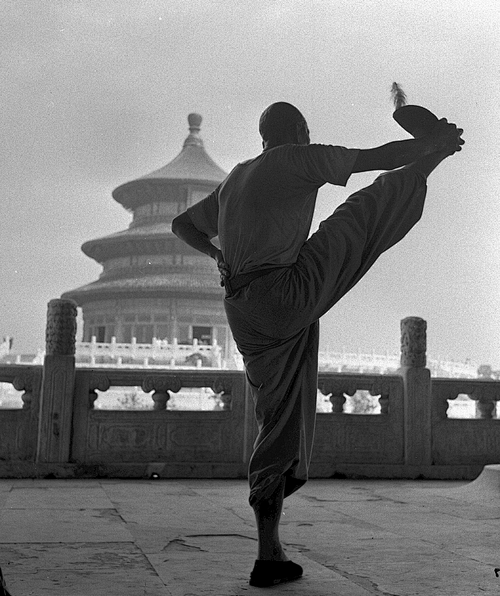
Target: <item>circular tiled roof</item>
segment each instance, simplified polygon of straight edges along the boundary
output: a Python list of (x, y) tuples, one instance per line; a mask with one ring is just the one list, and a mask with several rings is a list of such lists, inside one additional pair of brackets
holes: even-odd
[(108, 295), (117, 298), (125, 294), (129, 295), (136, 293), (145, 298), (149, 294), (167, 294), (192, 293), (199, 297), (206, 295), (222, 295), (224, 291), (220, 284), (216, 271), (211, 275), (194, 275), (186, 273), (147, 275), (141, 277), (98, 280), (70, 291), (63, 294), (62, 298), (75, 300), (80, 305), (91, 300), (106, 298)]
[(146, 226), (142, 226), (125, 230), (103, 237), (87, 241), (82, 245), (81, 249), (86, 255), (102, 264), (107, 258), (136, 253), (145, 253), (143, 247), (147, 247), (147, 251), (156, 254), (163, 252), (168, 252), (172, 242), (178, 239), (171, 231), (170, 225), (162, 222)]
[(228, 175), (210, 157), (206, 152), (201, 138), (199, 134), (202, 117), (197, 114), (189, 114), (188, 119), (190, 133), (184, 143), (182, 150), (176, 158), (161, 168), (134, 180), (125, 183), (115, 189), (112, 194), (115, 200), (128, 209), (132, 209), (137, 205), (143, 203), (144, 195), (150, 195), (158, 185), (172, 185), (172, 183), (196, 183), (217, 186)]

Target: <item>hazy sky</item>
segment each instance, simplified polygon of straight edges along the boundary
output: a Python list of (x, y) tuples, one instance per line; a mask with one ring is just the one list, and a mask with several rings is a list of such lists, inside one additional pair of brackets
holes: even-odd
[[(313, 141), (365, 148), (408, 136), (393, 121), (389, 90), (394, 79), (403, 86), (411, 103), (421, 104), (465, 128), (465, 150), (448, 159), (430, 179), (426, 208), (421, 222), (400, 244), (381, 257), (364, 279), (323, 319), (322, 342), (330, 347), (394, 352), (399, 350), (399, 321), (406, 316), (420, 316), (428, 321), (428, 354), (500, 366), (500, 151), (498, 137), (500, 126), (500, 13), (497, 0), (412, 0), (48, 0), (4, 0), (0, 5), (1, 136), (0, 271), (0, 335), (14, 336), (16, 351), (33, 351), (44, 346), (46, 303), (66, 291), (97, 279), (102, 268), (79, 251), (82, 242), (127, 228), (131, 217), (110, 195), (115, 187), (167, 164), (179, 153), (187, 133), (187, 114), (193, 110), (203, 114), (202, 135), (209, 154), (225, 170), (261, 151), (257, 126), (259, 114), (270, 102), (284, 100), (296, 104), (308, 120)], [(346, 188), (328, 186), (320, 191), (315, 226), (354, 190), (369, 183), (375, 174), (354, 175)]]

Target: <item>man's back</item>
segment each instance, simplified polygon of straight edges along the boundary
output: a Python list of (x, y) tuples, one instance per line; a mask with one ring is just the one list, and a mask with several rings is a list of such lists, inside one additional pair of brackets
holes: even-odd
[[(318, 189), (327, 182), (344, 186), (348, 180), (358, 151), (333, 146), (285, 144), (266, 151), (254, 158), (237, 165), (217, 190), (207, 199), (189, 209), (190, 216), (197, 226), (204, 226), (208, 234), (208, 227), (214, 227), (215, 210), (217, 209), (217, 230), (223, 255), (233, 275), (269, 268), (295, 264), (299, 251), (309, 234)], [(207, 227), (209, 220), (213, 223)]]

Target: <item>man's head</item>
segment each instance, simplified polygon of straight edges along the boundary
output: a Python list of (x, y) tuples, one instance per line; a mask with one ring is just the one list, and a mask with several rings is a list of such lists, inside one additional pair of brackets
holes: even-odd
[(297, 108), (290, 104), (285, 102), (277, 102), (272, 104), (262, 113), (259, 123), (259, 131), (262, 137), (264, 149), (269, 149), (276, 146), (289, 143), (298, 144), (310, 144), (309, 131), (305, 118)]

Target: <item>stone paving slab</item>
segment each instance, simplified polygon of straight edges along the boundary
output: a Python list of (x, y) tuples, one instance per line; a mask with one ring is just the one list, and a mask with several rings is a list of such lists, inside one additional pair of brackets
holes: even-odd
[[(116, 510), (112, 509), (98, 510), (94, 509), (84, 510), (56, 510), (48, 509), (28, 509), (4, 510), (0, 517), (0, 543), (61, 542), (132, 542), (132, 537)], [(36, 507), (35, 502), (32, 507)]]
[[(494, 566), (483, 560), (474, 558), (470, 550), (459, 553), (422, 541), (396, 535), (389, 531), (367, 532), (363, 534), (356, 532), (337, 535), (334, 523), (329, 530), (324, 526), (319, 537), (316, 528), (295, 528), (296, 546), (309, 558), (354, 580), (364, 578), (376, 589), (376, 593), (401, 596), (411, 596), (419, 594), (454, 595), (473, 596), (484, 593), (500, 594), (500, 584), (494, 574)], [(328, 535), (335, 536), (334, 541)]]
[(82, 485), (79, 487), (63, 487), (59, 486), (49, 487), (33, 487), (27, 488), (14, 486), (5, 502), (4, 507), (7, 509), (29, 509), (34, 502), (36, 504), (37, 509), (55, 509), (59, 510), (68, 509), (72, 510), (95, 509), (109, 509), (114, 507), (106, 494), (100, 486), (91, 488)]
[[(169, 588), (173, 596), (206, 596), (210, 595), (239, 596), (252, 596), (269, 592), (270, 591), (248, 586), (249, 558), (244, 554), (232, 554), (226, 557), (222, 557), (213, 552), (203, 554), (199, 552), (190, 554), (182, 553), (150, 556), (150, 560), (160, 576)], [(312, 596), (369, 596), (373, 594), (362, 586), (298, 553), (294, 553), (292, 558), (306, 569), (304, 577), (294, 583), (278, 585), (272, 588), (272, 594), (296, 594)], [(187, 560), (189, 563), (189, 576), (185, 572)]]
[(2, 480), (1, 482), (0, 480), (0, 511), (4, 508), (6, 500), (9, 498), (10, 493), (12, 486), (12, 482)]
[[(12, 595), (91, 596), (249, 596), (271, 592), (248, 586), (248, 579), (256, 554), (256, 532), (246, 481), (200, 480), (112, 480), (52, 480), (0, 481), (0, 563)], [(352, 480), (311, 481), (287, 500), (280, 532), (289, 557), (304, 567), (305, 575), (300, 581), (273, 587), (271, 593), (322, 596), (500, 596), (500, 579), (494, 572), (500, 565), (500, 492), (495, 476), (482, 481), (489, 491), (485, 494), (477, 485), (453, 482)]]
[(112, 595), (135, 596), (172, 596), (170, 592), (142, 552), (134, 544), (112, 543), (75, 543), (67, 542), (63, 544), (41, 543), (0, 546), (0, 560), (9, 562), (8, 566), (3, 568), (5, 576), (8, 577), (8, 587), (13, 595), (60, 596), (108, 596)]
[[(16, 479), (11, 481), (13, 487), (18, 488), (76, 488), (80, 487), (89, 489), (90, 488), (101, 488), (100, 480), (94, 479), (57, 479)], [(4, 480), (1, 480), (1, 483), (8, 482)]]

